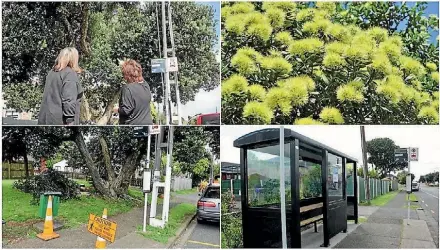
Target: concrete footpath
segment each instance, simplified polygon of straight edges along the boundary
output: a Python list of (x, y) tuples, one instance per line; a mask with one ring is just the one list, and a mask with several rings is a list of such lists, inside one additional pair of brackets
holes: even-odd
[[(143, 207), (135, 208), (126, 213), (109, 217), (109, 219), (117, 223), (116, 239), (114, 243), (107, 242), (107, 248), (166, 248), (166, 244), (164, 244), (148, 239), (137, 233), (138, 227), (142, 225), (143, 215)], [(48, 241), (44, 241), (37, 238), (31, 238), (20, 241), (16, 243), (3, 246), (3, 248), (43, 248), (47, 249), (62, 248), (78, 249), (79, 248), (95, 248), (96, 236), (88, 232), (86, 226), (88, 225), (83, 225), (72, 229), (64, 229), (56, 232), (61, 235), (59, 238)], [(181, 195), (175, 195), (170, 202), (170, 208), (171, 208), (181, 203), (189, 203), (196, 204), (198, 196), (196, 192), (195, 194)], [(158, 205), (157, 212), (160, 215), (162, 211), (162, 205)]]
[(382, 207), (372, 209), (373, 213), (368, 218), (366, 222), (361, 224), (352, 232), (333, 248), (378, 248), (382, 249), (397, 248), (438, 248), (435, 243), (428, 227), (427, 223), (420, 214), (419, 210), (410, 210), (410, 220), (407, 219), (406, 196), (406, 192), (399, 192), (395, 198)]

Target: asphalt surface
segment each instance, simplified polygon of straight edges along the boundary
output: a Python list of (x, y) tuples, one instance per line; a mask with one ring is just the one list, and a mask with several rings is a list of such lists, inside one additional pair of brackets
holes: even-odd
[(432, 215), (434, 219), (438, 222), (439, 220), (439, 187), (430, 187), (422, 184), (420, 190), (413, 193), (418, 197), (419, 201), (419, 204), (424, 210), (428, 210)]
[(192, 249), (199, 248), (197, 249), (216, 248), (220, 248), (220, 224), (218, 223), (210, 222), (198, 223), (195, 218), (190, 224), (185, 232), (173, 247), (174, 248)]

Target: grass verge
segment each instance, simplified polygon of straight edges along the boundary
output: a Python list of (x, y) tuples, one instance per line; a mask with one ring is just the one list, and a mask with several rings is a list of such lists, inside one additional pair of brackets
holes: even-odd
[[(175, 236), (178, 229), (185, 220), (187, 218), (194, 215), (196, 212), (196, 207), (194, 204), (186, 203), (182, 203), (170, 209), (168, 222), (163, 229), (153, 227), (149, 225), (147, 227), (147, 232), (138, 232), (143, 236), (164, 244), (168, 243), (170, 238)], [(138, 231), (141, 231), (142, 226), (138, 226)]]
[[(393, 191), (375, 198), (372, 200), (370, 206), (383, 206), (385, 205), (391, 200), (398, 194), (398, 191)], [(365, 206), (369, 206), (366, 202), (362, 202), (358, 205)]]
[[(27, 193), (22, 192), (12, 187), (14, 180), (2, 180), (2, 217), (7, 223), (3, 228), (3, 242), (9, 242), (14, 241), (24, 237), (31, 237), (35, 235), (35, 230), (32, 225), (37, 222), (44, 221), (38, 214), (39, 205), (31, 205), (32, 195)], [(142, 202), (123, 200), (106, 199), (96, 196), (82, 196), (79, 198), (60, 202), (58, 214), (54, 219), (63, 222), (65, 228), (72, 228), (87, 223), (88, 219), (90, 213), (101, 215), (104, 208), (107, 208), (109, 216), (127, 212), (136, 206), (141, 205)]]
[[(409, 200), (412, 202), (414, 202), (418, 201), (417, 196), (413, 193), (412, 192), (409, 196)], [(406, 201), (408, 201), (408, 195), (404, 195), (406, 196)]]
[(189, 194), (197, 193), (198, 191), (197, 187), (194, 188), (185, 190), (181, 190), (173, 192), (174, 194), (178, 194), (182, 195)]
[[(418, 205), (410, 205), (410, 210), (416, 210), (421, 207)], [(406, 205), (402, 207), (407, 208), (408, 208), (408, 205)]]

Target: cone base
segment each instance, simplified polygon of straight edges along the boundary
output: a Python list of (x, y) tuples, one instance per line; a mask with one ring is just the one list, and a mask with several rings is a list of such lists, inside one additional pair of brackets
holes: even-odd
[(60, 237), (60, 235), (56, 233), (49, 234), (39, 233), (41, 234), (37, 234), (37, 237), (41, 239), (46, 241)]
[(97, 249), (105, 249), (106, 247), (106, 241), (101, 241), (97, 240), (95, 246)]

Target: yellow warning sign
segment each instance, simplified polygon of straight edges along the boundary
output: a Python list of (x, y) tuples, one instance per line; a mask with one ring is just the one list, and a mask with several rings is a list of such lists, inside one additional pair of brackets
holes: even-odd
[(89, 232), (98, 236), (104, 239), (113, 243), (115, 241), (115, 237), (117, 225), (116, 223), (111, 221), (94, 215), (95, 214), (90, 214), (89, 216), (89, 220), (87, 228)]

